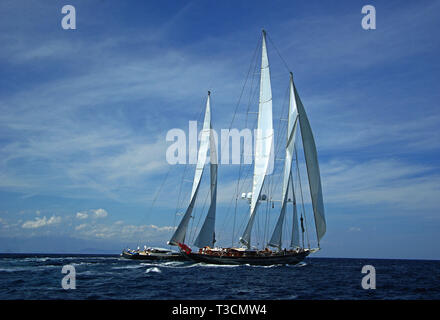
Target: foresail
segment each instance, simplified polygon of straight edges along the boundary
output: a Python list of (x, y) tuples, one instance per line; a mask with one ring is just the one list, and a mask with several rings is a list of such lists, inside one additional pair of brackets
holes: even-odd
[(288, 119), (287, 142), (286, 146), (284, 168), (283, 183), (282, 196), (281, 211), (271, 238), (268, 244), (269, 245), (274, 247), (281, 248), (282, 242), (282, 235), (283, 225), (285, 218), (286, 207), (288, 198), (289, 184), (291, 177), (291, 171), (293, 154), (296, 134), (297, 126), (298, 113), (296, 104), (294, 91), (293, 84), (292, 74), (291, 73), (289, 91), (290, 91), (289, 106)]
[(278, 219), (273, 233), (268, 245), (274, 247), (281, 249), (282, 241), (282, 230), (285, 217), (286, 207), (287, 202), (285, 197), (287, 196), (287, 191), (285, 195), (282, 199), (282, 204), (280, 214)]
[(318, 241), (318, 247), (320, 242), (326, 231), (326, 224), (324, 210), (322, 191), (320, 173), (316, 147), (310, 124), (303, 105), (296, 89), (294, 85), (295, 97), (299, 115), (299, 120), (304, 151), (308, 176), (310, 190), (314, 215), (315, 224)]
[(210, 101), (210, 96), (208, 95), (206, 106), (205, 116), (204, 121), (203, 128), (201, 132), (201, 138), (200, 147), (198, 153), (197, 163), (194, 177), (191, 195), (190, 199), (190, 203), (180, 223), (172, 237), (168, 243), (171, 245), (178, 245), (178, 243), (184, 243), (187, 229), (198, 192), (206, 160), (207, 155), (207, 151), (210, 140), (209, 140), (211, 128)]
[[(296, 201), (295, 192), (293, 192), (293, 219), (292, 230), (291, 245), (289, 245), (293, 248), (299, 248), (300, 246), (299, 226), (298, 219), (297, 208)], [(292, 189), (294, 189), (293, 184), (293, 179), (291, 179), (291, 183)]]
[(250, 207), (250, 215), (248, 223), (242, 236), (240, 242), (250, 248), (250, 238), (260, 195), (269, 166), (273, 144), (272, 102), (272, 97), (269, 64), (267, 53), (265, 32), (263, 31), (261, 68), (260, 81), (260, 94), (258, 120), (256, 136), (254, 163), (254, 169), (252, 195)]
[(218, 169), (217, 160), (217, 152), (215, 139), (213, 134), (210, 134), (210, 163), (211, 193), (211, 201), (209, 209), (206, 218), (198, 236), (195, 241), (194, 245), (200, 248), (207, 246), (213, 247), (215, 242), (215, 226), (216, 208), (217, 186), (217, 173)]

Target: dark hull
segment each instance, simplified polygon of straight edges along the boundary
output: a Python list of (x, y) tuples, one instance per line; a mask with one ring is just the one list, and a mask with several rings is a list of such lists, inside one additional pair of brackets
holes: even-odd
[(258, 256), (243, 256), (239, 257), (225, 256), (217, 256), (205, 254), (193, 253), (189, 253), (182, 252), (182, 255), (192, 260), (197, 262), (201, 262), (210, 264), (229, 265), (240, 265), (244, 264), (255, 265), (261, 265), (265, 266), (269, 265), (286, 264), (293, 265), (298, 263), (302, 261), (306, 257), (310, 254), (310, 251), (309, 250), (296, 253), (288, 253), (284, 255)]
[(152, 253), (148, 255), (142, 254), (133, 254), (125, 252), (120, 253), (122, 257), (133, 260), (139, 260), (160, 261), (183, 261), (187, 259), (182, 255), (178, 253), (174, 254), (168, 254)]

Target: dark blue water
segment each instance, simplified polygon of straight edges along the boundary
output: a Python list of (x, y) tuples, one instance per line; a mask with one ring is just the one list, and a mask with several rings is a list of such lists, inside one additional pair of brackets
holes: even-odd
[[(440, 299), (440, 261), (404, 260), (346, 259), (309, 258), (298, 266), (273, 266), (267, 267), (245, 266), (221, 266), (176, 262), (154, 263), (127, 260), (117, 256), (51, 255), (0, 255), (0, 299), (236, 299)], [(361, 270), (364, 265), (373, 265), (376, 270), (376, 290), (364, 290), (361, 285), (362, 276)], [(63, 265), (74, 265), (76, 272), (76, 290), (64, 290), (61, 285), (61, 280), (66, 275), (61, 273)]]

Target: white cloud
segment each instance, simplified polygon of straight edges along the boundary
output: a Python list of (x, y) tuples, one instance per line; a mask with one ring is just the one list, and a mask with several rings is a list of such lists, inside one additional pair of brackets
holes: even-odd
[(76, 237), (86, 239), (111, 239), (121, 241), (136, 241), (140, 239), (157, 240), (164, 243), (170, 237), (172, 232), (177, 228), (169, 226), (143, 225), (125, 225), (122, 221), (118, 221), (112, 224), (82, 224), (75, 227)]
[(155, 225), (151, 225), (148, 227), (150, 227), (154, 230), (160, 232), (164, 231), (166, 232), (170, 232), (175, 230), (176, 229), (175, 227), (167, 226), (159, 227)]
[(82, 224), (77, 226), (76, 225), (75, 230), (79, 231), (77, 230), (81, 230), (87, 227), (87, 224)]
[(431, 173), (437, 168), (416, 164), (412, 164), (393, 159), (384, 159), (360, 162), (336, 159), (321, 165), (324, 199), (325, 203), (336, 203), (348, 206), (355, 204), (360, 205), (386, 205), (395, 209), (409, 210), (438, 211), (438, 195), (440, 191), (440, 174)]
[(80, 219), (84, 219), (88, 218), (88, 214), (85, 212), (77, 212), (76, 217), (76, 218)]
[(94, 214), (95, 217), (98, 218), (103, 218), (107, 217), (108, 213), (105, 209), (99, 208), (101, 209), (91, 210)]
[(22, 228), (29, 229), (34, 229), (46, 226), (51, 225), (57, 224), (61, 222), (61, 217), (57, 216), (53, 216), (48, 219), (44, 216), (45, 217), (41, 218), (36, 217), (35, 220), (30, 220), (23, 223)]

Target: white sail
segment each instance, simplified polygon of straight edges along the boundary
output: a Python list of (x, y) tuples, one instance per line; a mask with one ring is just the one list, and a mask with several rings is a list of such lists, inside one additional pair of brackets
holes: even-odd
[(318, 246), (321, 239), (324, 235), (326, 231), (326, 223), (325, 218), (321, 182), (316, 146), (310, 124), (304, 108), (295, 86), (294, 87), (295, 97), (299, 115), (299, 120), (303, 145), (307, 169), (310, 190), (312, 202), (316, 231), (318, 242)]
[(291, 73), (290, 80), (290, 93), (289, 104), (288, 119), (287, 142), (286, 146), (284, 168), (283, 183), (282, 196), (281, 211), (271, 238), (268, 245), (279, 248), (280, 250), (282, 243), (282, 233), (283, 225), (285, 218), (286, 207), (288, 198), (289, 184), (291, 177), (291, 172), (292, 162), (297, 126), (298, 113), (296, 105), (294, 90), (293, 85), (293, 78)]
[(261, 70), (260, 81), (260, 93), (259, 106), (258, 121), (256, 133), (256, 137), (254, 162), (254, 169), (252, 193), (250, 208), (250, 217), (248, 223), (242, 236), (239, 241), (246, 246), (250, 248), (250, 240), (251, 234), (259, 199), (266, 175), (268, 170), (270, 158), (272, 150), (273, 140), (272, 105), (272, 97), (270, 75), (269, 64), (266, 46), (266, 36), (264, 30), (263, 32)]
[(208, 93), (204, 122), (203, 127), (201, 133), (200, 143), (200, 147), (198, 153), (197, 163), (194, 177), (191, 195), (190, 199), (190, 203), (180, 223), (175, 232), (168, 243), (168, 244), (173, 245), (177, 245), (180, 243), (184, 243), (187, 229), (191, 216), (197, 196), (206, 160), (207, 155), (207, 151), (210, 140), (211, 126), (210, 103), (210, 96)]
[(217, 162), (217, 155), (215, 139), (213, 135), (214, 134), (210, 134), (210, 163), (211, 193), (211, 201), (209, 209), (203, 225), (196, 240), (195, 239), (194, 245), (200, 248), (207, 246), (213, 247), (215, 242), (215, 226), (216, 208), (217, 186), (217, 171), (218, 167)]
[[(293, 191), (293, 219), (292, 230), (291, 245), (289, 245), (293, 248), (299, 248), (300, 246), (299, 227), (296, 201), (295, 192)], [(291, 184), (292, 190), (294, 190), (293, 184), (293, 180), (291, 177)]]

